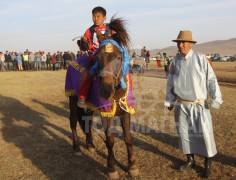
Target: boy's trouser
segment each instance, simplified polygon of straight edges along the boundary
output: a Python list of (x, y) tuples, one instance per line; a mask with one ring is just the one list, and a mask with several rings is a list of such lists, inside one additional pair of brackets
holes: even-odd
[(79, 87), (79, 98), (84, 99), (86, 99), (88, 95), (89, 90), (91, 86), (92, 82), (93, 79), (91, 74), (87, 71), (85, 71), (85, 73), (82, 78), (82, 81)]

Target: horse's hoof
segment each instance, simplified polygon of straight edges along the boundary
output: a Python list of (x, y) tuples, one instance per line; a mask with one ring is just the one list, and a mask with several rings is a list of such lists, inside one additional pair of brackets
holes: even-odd
[(74, 156), (82, 156), (82, 152), (80, 151), (75, 151), (74, 154)]
[(113, 171), (115, 172), (110, 172), (109, 171), (108, 176), (110, 180), (115, 180), (119, 179), (119, 175), (117, 171)]
[(138, 168), (134, 169), (131, 169), (128, 171), (131, 177), (135, 177), (139, 176), (140, 173)]

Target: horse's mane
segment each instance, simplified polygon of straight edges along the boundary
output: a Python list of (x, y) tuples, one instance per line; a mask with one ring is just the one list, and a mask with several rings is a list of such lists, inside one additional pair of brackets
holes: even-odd
[(116, 33), (112, 35), (112, 39), (114, 40), (124, 47), (128, 49), (130, 42), (130, 37), (127, 31), (126, 26), (126, 20), (125, 20), (122, 18), (118, 18), (114, 17), (117, 15), (112, 16), (112, 17), (110, 21), (109, 26), (110, 29), (115, 31)]

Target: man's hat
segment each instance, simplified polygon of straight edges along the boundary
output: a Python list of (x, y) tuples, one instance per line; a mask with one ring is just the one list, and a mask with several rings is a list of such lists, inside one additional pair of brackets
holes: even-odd
[(195, 44), (196, 43), (198, 42), (196, 40), (195, 42), (192, 38), (192, 32), (190, 31), (180, 31), (178, 36), (176, 40), (172, 40), (173, 42), (177, 42), (182, 41), (191, 42)]

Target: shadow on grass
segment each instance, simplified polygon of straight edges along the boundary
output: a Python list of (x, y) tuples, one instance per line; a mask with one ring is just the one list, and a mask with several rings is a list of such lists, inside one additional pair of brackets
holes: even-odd
[[(86, 155), (81, 156), (76, 160), (72, 153), (72, 145), (68, 143), (65, 139), (59, 136), (60, 133), (69, 136), (71, 133), (59, 126), (53, 124), (46, 120), (43, 114), (33, 110), (18, 100), (13, 98), (0, 95), (0, 111), (2, 115), (1, 120), (3, 125), (1, 129), (3, 140), (8, 143), (12, 143), (21, 150), (22, 155), (27, 159), (28, 159), (46, 176), (50, 179), (92, 179), (94, 176), (97, 179), (104, 179), (107, 169), (90, 157)], [(67, 114), (65, 110), (53, 106), (49, 104), (43, 104), (46, 106), (52, 111), (64, 116)], [(33, 175), (30, 171), (28, 176)], [(23, 177), (27, 179), (32, 177)], [(40, 102), (35, 100), (35, 102), (40, 103)], [(24, 167), (24, 164), (19, 165)]]

